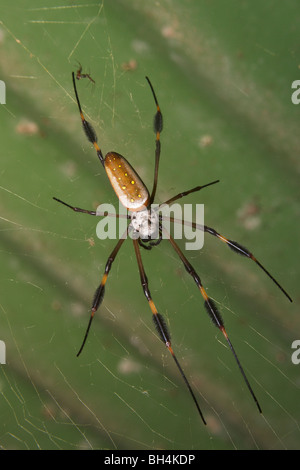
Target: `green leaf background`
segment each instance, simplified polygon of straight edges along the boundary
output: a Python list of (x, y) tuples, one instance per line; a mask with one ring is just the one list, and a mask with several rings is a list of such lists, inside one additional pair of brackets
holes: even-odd
[[(299, 338), (299, 107), (291, 102), (292, 82), (300, 78), (299, 1), (188, 0), (79, 2), (3, 1), (0, 7), (0, 78), (6, 83), (6, 104), (1, 104), (0, 258), (1, 280), (0, 313), (0, 338), (6, 344), (6, 364), (0, 368), (0, 447), (11, 449), (299, 449), (299, 389), (300, 367), (291, 362), (292, 342)], [(103, 202), (116, 203), (116, 198), (94, 151), (83, 134), (71, 82), (71, 73), (79, 64), (95, 79), (95, 85), (85, 79), (77, 83), (84, 111), (95, 128), (104, 153), (113, 149), (127, 157), (150, 188), (153, 179), (155, 138), (152, 127), (155, 106), (144, 75), (151, 77), (164, 115), (158, 197), (160, 202), (180, 191), (220, 178), (219, 184), (188, 197), (185, 202), (205, 204), (205, 223), (249, 248), (286, 289), (294, 300), (292, 305), (253, 262), (235, 255), (216, 239), (206, 236), (203, 251), (187, 253), (209, 294), (219, 306), (229, 334), (264, 412), (260, 416), (224, 340), (205, 313), (200, 293), (167, 242), (148, 252), (142, 253), (152, 295), (171, 331), (173, 347), (194, 389), (208, 424), (205, 428), (168, 352), (157, 336), (140, 284), (132, 243), (126, 242), (113, 266), (102, 307), (97, 314), (84, 352), (75, 358), (87, 325), (92, 297), (102, 275), (107, 258), (115, 242), (97, 239), (95, 218), (73, 212), (53, 201), (53, 196), (89, 210)]]

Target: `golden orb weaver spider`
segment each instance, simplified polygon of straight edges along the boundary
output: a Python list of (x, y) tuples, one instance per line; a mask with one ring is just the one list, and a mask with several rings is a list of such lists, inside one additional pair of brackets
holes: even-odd
[[(110, 182), (119, 200), (129, 212), (127, 217), (130, 221), (126, 231), (136, 231), (136, 237), (132, 239), (143, 291), (151, 310), (154, 323), (160, 337), (172, 356), (197, 408), (199, 414), (204, 424), (206, 423), (193, 390), (173, 350), (169, 332), (163, 317), (158, 311), (150, 293), (148, 281), (143, 265), (140, 248), (150, 249), (161, 242), (163, 229), (161, 219), (152, 220), (150, 216), (150, 206), (154, 201), (157, 187), (159, 163), (161, 151), (160, 137), (163, 127), (163, 118), (154, 89), (148, 77), (146, 77), (152, 93), (156, 107), (156, 113), (154, 119), (154, 131), (156, 136), (154, 180), (151, 194), (137, 173), (126, 159), (121, 155), (115, 152), (108, 152), (104, 157), (97, 141), (97, 136), (91, 124), (85, 119), (80, 102), (75, 81), (75, 75), (73, 71), (72, 76), (74, 91), (84, 131), (88, 139), (94, 147), (101, 163), (105, 169)], [(233, 355), (247, 387), (260, 413), (262, 412), (260, 405), (225, 329), (224, 323), (215, 303), (207, 294), (198, 274), (170, 234), (168, 234), (168, 239), (187, 271), (195, 282), (204, 300), (204, 306), (213, 323), (222, 333)], [(121, 247), (125, 241), (125, 237), (121, 237), (108, 258), (100, 285), (96, 290), (93, 301), (90, 318), (82, 344), (76, 356), (80, 355), (86, 342), (95, 313), (103, 301), (107, 279), (113, 263)], [(254, 256), (250, 251), (238, 243), (228, 239), (212, 228), (205, 225), (201, 226), (192, 222), (193, 228), (199, 229), (219, 239), (235, 252), (254, 261), (277, 286), (292, 303), (291, 297), (278, 282)], [(156, 241), (150, 241), (151, 237), (143, 235), (142, 224), (140, 220), (140, 231), (133, 227), (133, 222), (145, 210), (148, 215), (147, 226), (154, 224), (156, 230), (158, 225), (158, 236)], [(169, 204), (190, 194), (218, 182), (218, 180), (180, 193), (159, 205)], [(87, 210), (73, 206), (55, 197), (53, 199), (76, 212), (84, 213), (95, 216), (100, 214), (95, 211)]]

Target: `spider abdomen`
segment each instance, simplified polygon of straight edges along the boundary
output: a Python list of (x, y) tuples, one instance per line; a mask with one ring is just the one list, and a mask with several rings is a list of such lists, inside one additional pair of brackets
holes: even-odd
[(149, 204), (150, 196), (147, 188), (137, 173), (126, 159), (121, 155), (115, 152), (108, 152), (105, 157), (104, 165), (107, 175), (116, 194), (123, 206), (129, 210), (135, 212), (146, 208)]

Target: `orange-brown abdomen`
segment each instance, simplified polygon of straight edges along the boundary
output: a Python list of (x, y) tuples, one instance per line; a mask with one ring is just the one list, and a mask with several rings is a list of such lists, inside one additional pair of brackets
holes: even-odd
[(106, 171), (108, 177), (117, 196), (122, 204), (130, 211), (138, 211), (148, 206), (150, 198), (150, 196), (147, 188), (139, 176), (127, 160), (121, 155), (115, 152), (110, 152), (106, 154), (104, 164)]

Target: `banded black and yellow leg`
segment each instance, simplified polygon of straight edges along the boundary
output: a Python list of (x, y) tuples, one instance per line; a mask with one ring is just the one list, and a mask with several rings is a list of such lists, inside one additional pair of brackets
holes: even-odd
[(249, 250), (238, 243), (234, 241), (230, 240), (225, 237), (221, 235), (214, 229), (205, 225), (203, 227), (204, 231), (216, 237), (223, 242), (226, 243), (229, 248), (235, 252), (252, 260), (258, 265), (260, 269), (264, 271), (265, 273), (277, 286), (289, 300), (292, 303), (292, 299), (286, 291), (279, 283), (271, 274), (255, 257)]
[(138, 265), (142, 287), (145, 295), (148, 302), (153, 315), (153, 320), (158, 333), (161, 339), (165, 344), (167, 348), (172, 356), (183, 379), (191, 395), (199, 413), (204, 424), (206, 424), (206, 422), (200, 408), (196, 398), (187, 378), (184, 373), (182, 368), (172, 348), (171, 343), (170, 335), (163, 317), (158, 311), (152, 299), (148, 284), (148, 280), (146, 275), (142, 261), (138, 240), (133, 240), (134, 247)]
[(154, 200), (156, 192), (157, 186), (158, 177), (159, 163), (161, 150), (160, 135), (163, 129), (163, 119), (161, 111), (158, 102), (155, 92), (149, 78), (147, 76), (146, 79), (151, 89), (152, 93), (156, 106), (157, 110), (154, 118), (154, 122), (153, 126), (156, 137), (155, 162), (155, 166), (154, 179), (153, 186), (150, 198), (150, 204), (152, 204)]
[(88, 139), (93, 145), (102, 164), (104, 167), (104, 158), (100, 148), (97, 143), (97, 136), (95, 131), (90, 123), (85, 119), (81, 106), (77, 91), (75, 79), (75, 74), (76, 73), (72, 72), (73, 85), (76, 99), (78, 106), (82, 123), (83, 128), (86, 135)]
[(105, 287), (107, 280), (112, 264), (116, 257), (120, 249), (126, 238), (124, 236), (120, 239), (112, 252), (109, 257), (106, 264), (104, 273), (100, 284), (95, 293), (92, 305), (91, 314), (86, 332), (81, 346), (77, 354), (77, 358), (80, 355), (86, 342), (94, 316), (99, 307), (103, 300), (105, 292)]
[[(205, 225), (200, 225), (194, 222), (189, 222), (182, 219), (175, 219), (174, 217), (170, 217), (170, 221), (175, 223), (179, 223), (191, 226), (195, 229), (200, 230), (214, 236), (224, 243), (233, 251), (245, 257), (250, 259), (255, 262), (258, 267), (266, 274), (288, 299), (290, 302), (294, 302), (290, 296), (287, 292), (268, 270), (266, 269), (248, 249), (236, 242), (227, 238), (220, 234), (214, 229)], [(173, 197), (172, 200), (173, 203)]]
[(260, 413), (262, 412), (260, 405), (248, 380), (244, 370), (240, 362), (233, 346), (231, 342), (225, 329), (224, 323), (220, 313), (212, 299), (209, 298), (202, 284), (199, 276), (194, 269), (172, 237), (168, 234), (169, 239), (171, 244), (180, 258), (187, 272), (191, 275), (200, 291), (203, 298), (205, 302), (205, 308), (215, 326), (221, 331), (229, 346), (232, 352), (237, 364), (246, 384), (248, 389), (254, 400)]

